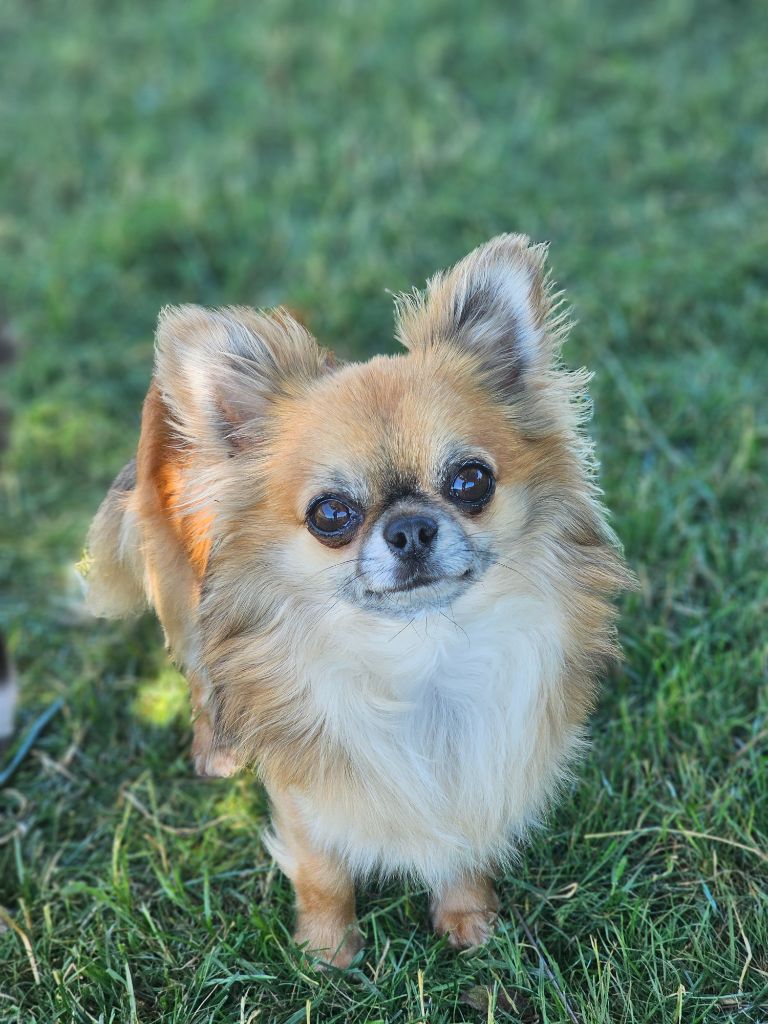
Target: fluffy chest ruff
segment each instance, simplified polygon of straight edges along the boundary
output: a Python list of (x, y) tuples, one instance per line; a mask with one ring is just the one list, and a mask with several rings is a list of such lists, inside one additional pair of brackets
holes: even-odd
[[(377, 622), (352, 610), (329, 631), (319, 630), (300, 651), (296, 674), (303, 682), (293, 704), (302, 717), (322, 723), (317, 750), (325, 771), (313, 773), (290, 790), (295, 806), (315, 844), (339, 856), (354, 874), (408, 874), (434, 889), (467, 871), (497, 866), (513, 855), (516, 841), (536, 819), (579, 747), (579, 725), (566, 713), (561, 684), (564, 667), (563, 630), (557, 608), (543, 599), (487, 597), (458, 603), (453, 615), (433, 614), (404, 626), (396, 622)], [(289, 855), (276, 835), (270, 843), (277, 860), (290, 875)]]

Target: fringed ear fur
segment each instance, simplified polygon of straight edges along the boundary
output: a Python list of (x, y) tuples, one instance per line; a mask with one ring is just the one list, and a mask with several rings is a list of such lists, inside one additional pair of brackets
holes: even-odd
[(159, 318), (156, 341), (155, 378), (176, 432), (197, 454), (215, 459), (233, 455), (250, 444), (272, 402), (299, 393), (328, 367), (328, 356), (318, 346), (311, 334), (283, 308), (268, 315), (242, 306), (211, 310), (192, 305), (163, 308)]
[(525, 235), (505, 234), (496, 237), (473, 251), (452, 268), (431, 278), (424, 293), (401, 296), (398, 301), (398, 338), (410, 351), (422, 352), (447, 344), (474, 356), (489, 384), (503, 397), (516, 394), (532, 374), (545, 371), (553, 364), (569, 326), (567, 310), (563, 311), (561, 296), (554, 293), (545, 266), (547, 248), (545, 244), (532, 245)]

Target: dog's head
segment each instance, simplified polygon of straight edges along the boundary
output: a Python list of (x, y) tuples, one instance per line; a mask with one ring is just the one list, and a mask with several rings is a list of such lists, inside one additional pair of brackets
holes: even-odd
[(336, 367), (301, 325), (281, 310), (269, 316), (242, 309), (208, 311), (195, 307), (168, 309), (160, 318), (155, 374), (181, 442), (189, 451), (188, 494), (212, 514), (213, 546), (209, 572), (226, 572), (235, 606), (247, 589), (269, 591), (273, 604), (292, 596), (315, 604), (322, 610), (341, 600), (374, 615), (410, 618), (451, 604), (482, 584), (491, 568), (512, 560), (524, 576), (526, 534), (551, 516), (570, 517), (568, 530), (584, 529), (591, 501), (572, 401), (573, 381), (556, 363), (564, 323), (555, 313), (543, 266), (546, 250), (521, 236), (504, 235), (475, 250), (450, 271), (432, 278), (425, 293), (401, 298), (398, 307), (398, 334), (408, 354)]

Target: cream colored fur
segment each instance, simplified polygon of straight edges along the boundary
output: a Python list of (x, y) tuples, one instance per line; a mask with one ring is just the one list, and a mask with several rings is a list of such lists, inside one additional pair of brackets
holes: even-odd
[[(490, 870), (510, 860), (522, 835), (538, 818), (580, 746), (581, 729), (566, 720), (559, 705), (558, 687), (567, 643), (562, 610), (553, 595), (542, 592), (509, 594), (508, 570), (497, 568), (481, 593), (471, 591), (455, 605), (450, 616), (428, 615), (405, 627), (345, 608), (333, 624), (320, 622), (307, 636), (297, 674), (305, 683), (295, 701), (307, 718), (323, 722), (325, 730), (347, 751), (353, 764), (352, 785), (330, 789), (308, 783), (293, 793), (314, 842), (338, 855), (355, 875), (404, 873), (435, 890), (471, 871)], [(281, 855), (279, 838), (271, 847), (289, 876), (293, 865)]]

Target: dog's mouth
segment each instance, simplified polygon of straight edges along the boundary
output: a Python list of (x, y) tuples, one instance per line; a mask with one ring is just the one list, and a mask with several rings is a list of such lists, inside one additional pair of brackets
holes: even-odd
[(408, 580), (398, 586), (379, 590), (367, 589), (363, 592), (367, 598), (375, 598), (399, 595), (412, 593), (416, 591), (448, 585), (465, 584), (471, 582), (474, 574), (470, 568), (457, 576), (443, 576), (439, 575), (429, 576), (419, 575)]

